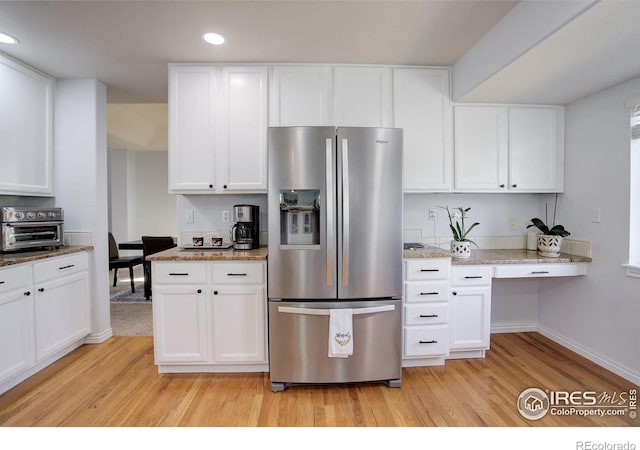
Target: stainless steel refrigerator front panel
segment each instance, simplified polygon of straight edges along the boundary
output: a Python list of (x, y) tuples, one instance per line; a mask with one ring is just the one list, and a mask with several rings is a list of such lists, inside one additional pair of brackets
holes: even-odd
[(402, 130), (386, 128), (338, 128), (337, 153), (338, 174), (337, 178), (338, 206), (338, 298), (343, 299), (370, 298), (400, 298), (402, 294), (402, 219), (403, 215), (402, 172)]
[[(270, 378), (272, 383), (328, 383), (394, 380), (398, 384), (401, 376), (401, 299), (381, 301), (318, 302), (291, 302), (269, 301)], [(354, 312), (353, 319), (353, 354), (347, 358), (328, 358), (329, 308), (352, 308)], [(386, 311), (358, 314), (358, 308), (391, 309)], [(307, 313), (304, 310), (319, 311), (325, 310), (326, 314)]]
[[(334, 127), (277, 127), (268, 129), (268, 166), (269, 192), (268, 196), (269, 246), (268, 298), (301, 299), (333, 299), (337, 298), (336, 263), (335, 174), (335, 135), (336, 131)], [(280, 191), (289, 189), (320, 190), (319, 245), (283, 248), (281, 244), (281, 230)]]

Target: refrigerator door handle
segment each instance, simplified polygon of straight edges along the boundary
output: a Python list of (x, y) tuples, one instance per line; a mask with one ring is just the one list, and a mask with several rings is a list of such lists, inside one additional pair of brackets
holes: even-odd
[[(309, 315), (328, 316), (330, 313), (330, 309), (320, 309), (304, 308), (280, 306), (278, 308), (278, 312), (281, 313), (300, 314)], [(352, 315), (370, 314), (375, 313), (393, 311), (395, 310), (395, 305), (385, 305), (381, 306), (358, 308), (352, 309)]]
[(349, 273), (349, 179), (348, 156), (348, 139), (342, 138), (342, 181), (343, 185), (342, 189), (343, 193), (343, 207), (342, 216), (343, 220), (342, 227), (342, 259), (342, 287), (348, 287)]
[(332, 264), (333, 260), (333, 250), (335, 246), (335, 222), (334, 215), (333, 164), (333, 138), (326, 138), (326, 163), (326, 208), (327, 212), (326, 217), (327, 222), (326, 229), (327, 242), (326, 245), (326, 282), (327, 286), (333, 286), (333, 268)]

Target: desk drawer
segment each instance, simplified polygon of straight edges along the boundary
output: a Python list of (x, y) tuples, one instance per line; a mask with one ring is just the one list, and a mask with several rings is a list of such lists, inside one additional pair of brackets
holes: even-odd
[(409, 282), (405, 283), (405, 303), (430, 302), (438, 302), (447, 301), (449, 297), (449, 283), (448, 279), (443, 281), (437, 281), (420, 283), (418, 282)]
[(493, 266), (457, 266), (451, 269), (451, 286), (454, 287), (479, 286), (486, 286), (491, 285), (491, 281), (493, 274)]
[(207, 264), (203, 262), (152, 262), (152, 280), (154, 284), (206, 284), (206, 268)]
[(439, 280), (445, 280), (449, 278), (451, 264), (448, 258), (427, 258), (423, 259), (415, 259), (405, 260), (405, 279), (408, 281)]
[(213, 265), (213, 284), (265, 284), (264, 267), (264, 262), (237, 262), (221, 263), (215, 262)]
[(584, 275), (586, 271), (585, 263), (564, 263), (560, 264), (546, 263), (541, 264), (515, 264), (495, 265), (495, 278), (527, 278), (548, 277), (571, 276)]
[(445, 356), (449, 354), (449, 331), (447, 325), (432, 325), (434, 326), (414, 327), (405, 327), (404, 336), (404, 353), (405, 357), (420, 357)]
[(441, 303), (417, 304), (405, 305), (405, 317), (404, 319), (405, 325), (425, 325), (444, 324), (448, 323), (448, 315), (449, 307), (448, 303), (439, 302)]

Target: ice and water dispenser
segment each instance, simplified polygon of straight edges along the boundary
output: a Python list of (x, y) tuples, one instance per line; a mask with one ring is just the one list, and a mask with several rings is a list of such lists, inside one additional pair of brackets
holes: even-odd
[(319, 223), (320, 207), (320, 190), (304, 189), (305, 190), (289, 189), (280, 191), (280, 211), (281, 245), (320, 245)]

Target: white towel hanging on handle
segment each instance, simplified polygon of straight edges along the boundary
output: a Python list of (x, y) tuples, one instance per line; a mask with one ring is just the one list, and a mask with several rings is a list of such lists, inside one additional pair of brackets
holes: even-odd
[(346, 358), (353, 354), (353, 325), (352, 320), (353, 310), (347, 308), (343, 309), (331, 309), (329, 316), (329, 330), (328, 357), (337, 357)]

